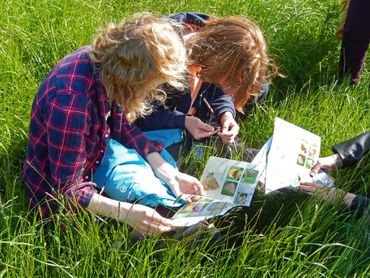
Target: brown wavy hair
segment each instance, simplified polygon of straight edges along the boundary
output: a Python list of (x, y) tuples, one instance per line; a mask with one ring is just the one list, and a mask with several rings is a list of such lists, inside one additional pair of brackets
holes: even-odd
[(259, 27), (252, 21), (243, 17), (222, 17), (224, 18), (211, 17), (204, 28), (195, 33), (192, 39), (192, 45), (188, 54), (189, 63), (199, 64), (202, 69), (198, 76), (207, 82), (215, 83), (219, 80), (226, 80), (240, 85), (240, 89), (233, 96), (234, 105), (238, 111), (242, 112), (243, 107), (252, 95), (257, 96), (261, 94), (261, 86), (263, 82), (268, 82), (267, 72), (270, 66), (273, 66), (268, 56), (266, 43), (263, 35)]
[(117, 24), (110, 23), (107, 28), (97, 35), (92, 45), (90, 56), (93, 62), (100, 64), (102, 69), (102, 82), (106, 89), (109, 100), (118, 103), (125, 109), (127, 119), (132, 121), (139, 116), (143, 116), (151, 113), (152, 109), (151, 102), (155, 99), (163, 101), (165, 97), (165, 93), (157, 88), (162, 84), (167, 83), (176, 88), (182, 90), (184, 86), (184, 75), (186, 72), (186, 52), (183, 44), (179, 36), (174, 29), (172, 23), (167, 20), (160, 19), (148, 14), (139, 14), (130, 19)]

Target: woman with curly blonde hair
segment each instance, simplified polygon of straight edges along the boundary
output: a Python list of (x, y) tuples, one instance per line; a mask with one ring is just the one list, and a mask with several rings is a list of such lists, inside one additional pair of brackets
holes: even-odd
[(185, 57), (184, 48), (173, 30), (173, 26), (158, 19), (155, 20), (151, 15), (144, 15), (134, 20), (122, 23), (118, 25), (110, 24), (107, 30), (96, 37), (90, 52), (90, 57), (93, 62), (103, 65), (102, 70), (102, 81), (107, 91), (109, 100), (120, 104), (127, 109), (126, 117), (132, 121), (138, 116), (144, 116), (151, 112), (151, 108), (150, 101), (154, 99), (163, 100), (163, 91), (158, 90), (158, 86), (165, 83), (179, 89), (183, 89), (183, 85), (185, 69)]
[[(104, 187), (96, 182), (95, 175), (107, 161), (121, 162), (117, 167), (134, 159), (140, 162), (141, 176), (146, 178), (146, 187), (151, 188), (158, 182), (154, 173), (164, 181), (168, 187), (168, 197), (173, 203), (180, 194), (203, 193), (203, 187), (197, 179), (179, 172), (158, 155), (162, 148), (161, 144), (150, 142), (137, 127), (131, 123), (137, 116), (147, 114), (151, 109), (149, 102), (155, 99), (163, 99), (163, 93), (157, 87), (166, 82), (179, 89), (183, 88), (183, 76), (186, 69), (186, 56), (183, 43), (170, 22), (147, 14), (142, 14), (117, 24), (110, 24), (107, 29), (97, 36), (92, 46), (84, 46), (63, 58), (51, 71), (41, 85), (33, 103), (26, 160), (23, 171), (27, 194), (30, 205), (38, 210), (44, 217), (61, 210), (59, 195), (66, 199), (67, 208), (74, 205), (88, 209), (102, 216), (111, 217), (128, 224), (139, 232), (145, 234), (156, 234), (172, 229), (170, 221), (163, 218), (151, 208), (138, 204), (131, 204), (126, 201), (136, 201), (141, 196), (133, 196), (117, 201), (97, 193), (96, 187)], [(127, 186), (122, 186), (120, 190), (133, 191)], [(136, 179), (136, 172), (131, 175), (131, 181)], [(126, 181), (122, 179), (121, 186)]]

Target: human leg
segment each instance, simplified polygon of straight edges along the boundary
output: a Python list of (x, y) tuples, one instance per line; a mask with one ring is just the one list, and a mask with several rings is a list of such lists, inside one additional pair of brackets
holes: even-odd
[(339, 81), (341, 82), (348, 74), (352, 84), (356, 83), (359, 79), (363, 67), (370, 38), (370, 1), (366, 0), (351, 0), (349, 6), (346, 20), (343, 31), (343, 38), (340, 52), (339, 71)]

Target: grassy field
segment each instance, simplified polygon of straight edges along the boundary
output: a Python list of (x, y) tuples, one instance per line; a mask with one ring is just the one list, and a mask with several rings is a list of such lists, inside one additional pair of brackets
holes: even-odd
[[(124, 225), (115, 228), (93, 221), (90, 215), (82, 213), (71, 221), (66, 215), (59, 215), (54, 228), (44, 228), (28, 209), (21, 181), (21, 164), (25, 154), (31, 104), (39, 84), (58, 60), (77, 47), (90, 43), (97, 29), (110, 21), (117, 21), (136, 12), (146, 11), (161, 15), (184, 11), (198, 11), (219, 15), (242, 15), (250, 17), (260, 25), (269, 43), (270, 53), (286, 78), (276, 78), (267, 101), (246, 118), (242, 124), (241, 137), (249, 147), (260, 148), (272, 134), (274, 117), (278, 116), (322, 136), (322, 156), (330, 154), (330, 145), (349, 138), (370, 129), (370, 66), (365, 67), (360, 84), (351, 88), (335, 85), (340, 42), (334, 37), (338, 15), (338, 0), (245, 0), (225, 1), (199, 0), (185, 1), (155, 0), (137, 1), (29, 0), (0, 0), (0, 127), (0, 277), (246, 277), (291, 277), (296, 276), (323, 277), (370, 276), (370, 241), (367, 223), (357, 220), (338, 205), (325, 204), (317, 198), (302, 205), (284, 227), (268, 226), (261, 234), (253, 229), (246, 231), (242, 246), (237, 249), (224, 249), (216, 256), (203, 246), (190, 247), (190, 239), (182, 241), (163, 241), (159, 238), (151, 238), (133, 245), (128, 238), (128, 232)], [(334, 172), (337, 186), (356, 193), (370, 194), (370, 166), (367, 159), (352, 168)], [(190, 174), (199, 175), (205, 162), (189, 162), (182, 167), (190, 170)], [(59, 228), (62, 223), (69, 232), (64, 232)], [(121, 243), (118, 248), (112, 248), (117, 241)]]

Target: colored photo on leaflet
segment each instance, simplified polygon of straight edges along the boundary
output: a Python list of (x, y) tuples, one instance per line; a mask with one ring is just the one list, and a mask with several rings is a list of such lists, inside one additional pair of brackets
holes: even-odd
[(239, 192), (236, 199), (236, 203), (239, 204), (244, 204), (248, 203), (250, 197), (248, 196), (251, 194)]
[(305, 155), (309, 154), (308, 153), (309, 147), (308, 143), (304, 142), (302, 142), (300, 147), (301, 151), (299, 151)]
[(306, 158), (307, 157), (301, 154), (299, 154), (297, 160), (297, 164), (301, 166), (303, 166), (305, 162)]
[(210, 203), (206, 202), (196, 202), (194, 203), (187, 204), (177, 213), (180, 215), (186, 215), (194, 213), (198, 213), (203, 211), (205, 207)]
[(259, 171), (251, 169), (246, 169), (243, 176), (242, 181), (245, 183), (254, 184), (256, 181)]
[(311, 146), (309, 150), (308, 155), (310, 157), (315, 157), (317, 153), (317, 149), (316, 146)]
[(305, 165), (305, 166), (307, 169), (311, 169), (314, 165), (314, 161), (313, 159), (308, 157), (306, 160)]
[(226, 203), (224, 202), (220, 202), (214, 201), (216, 202), (209, 203), (207, 207), (206, 208), (207, 215), (212, 215), (220, 213), (226, 206)]
[(227, 175), (226, 179), (231, 180), (239, 181), (244, 169), (244, 168), (232, 166), (229, 170)]
[(234, 196), (235, 191), (237, 186), (237, 182), (231, 181), (225, 181), (225, 182), (221, 191), (222, 196), (223, 195), (230, 196)]
[(214, 190), (218, 190), (220, 187), (215, 177), (213, 172), (211, 172), (203, 179), (202, 183), (204, 187), (205, 190), (208, 191)]

